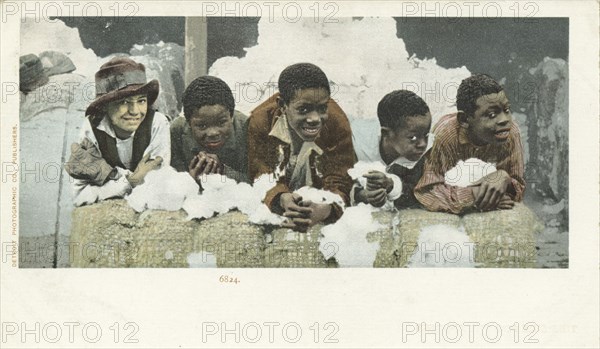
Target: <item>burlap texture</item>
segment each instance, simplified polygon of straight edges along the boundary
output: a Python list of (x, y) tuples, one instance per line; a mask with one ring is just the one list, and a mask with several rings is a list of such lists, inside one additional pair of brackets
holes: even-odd
[(475, 245), (475, 261), (479, 267), (503, 267), (520, 268), (535, 267), (536, 257), (536, 234), (542, 231), (543, 226), (533, 211), (521, 203), (516, 203), (514, 208), (510, 210), (502, 210), (465, 215), (462, 219), (462, 223), (467, 233)]
[(73, 211), (73, 223), (70, 243), (79, 243), (72, 257), (72, 267), (188, 267), (187, 257), (191, 253), (205, 252), (216, 257), (218, 267), (254, 267), (263, 266), (264, 237), (260, 227), (250, 224), (242, 213), (233, 212), (202, 221), (186, 221), (184, 211), (157, 211), (151, 210), (138, 214), (123, 200), (109, 200), (96, 204), (78, 208)]
[[(196, 220), (188, 221), (184, 211), (148, 211), (138, 214), (123, 200), (108, 200), (97, 204), (76, 208), (73, 212), (73, 223), (70, 241), (74, 248), (71, 257), (71, 267), (188, 267), (188, 256), (195, 252), (213, 256), (217, 267), (245, 267), (290, 268), (303, 267), (307, 268), (336, 267), (337, 263), (327, 252), (325, 256), (319, 250), (320, 225), (314, 226), (306, 233), (251, 224), (245, 215), (236, 211), (201, 221)], [(535, 267), (535, 233), (543, 228), (534, 213), (522, 204), (517, 204), (513, 210), (471, 214), (462, 217), (450, 214), (429, 212), (424, 210), (410, 209), (392, 212), (375, 212), (372, 217), (383, 226), (380, 230), (367, 234), (368, 241), (380, 243), (374, 262), (373, 267), (406, 267), (411, 256), (416, 250), (420, 232), (424, 227), (441, 224), (456, 228), (462, 225), (475, 245), (475, 262), (482, 267)]]
[(287, 229), (275, 229), (269, 233), (272, 237), (272, 242), (268, 243), (265, 250), (265, 267), (280, 268), (297, 268), (301, 267), (312, 268), (320, 268), (330, 266), (325, 257), (319, 250), (319, 236), (322, 225), (317, 225), (312, 227), (305, 233), (300, 233)]
[(249, 223), (246, 214), (235, 211), (195, 223), (193, 244), (187, 252), (203, 252), (215, 254), (218, 267), (262, 267), (264, 264), (264, 257), (263, 253), (265, 242), (264, 235), (262, 227)]
[(71, 267), (119, 267), (140, 266), (138, 255), (143, 243), (137, 237), (135, 226), (139, 215), (123, 200), (108, 200), (96, 205), (84, 206), (73, 210), (70, 243), (73, 247), (73, 253), (71, 257)]
[(377, 253), (373, 266), (376, 267), (406, 267), (411, 255), (416, 251), (420, 232), (424, 227), (432, 225), (442, 224), (458, 228), (460, 224), (460, 217), (451, 214), (431, 212), (419, 209), (405, 209), (394, 213), (390, 212), (376, 212), (373, 217), (386, 226), (386, 228), (369, 235), (369, 238), (380, 240), (380, 247)]

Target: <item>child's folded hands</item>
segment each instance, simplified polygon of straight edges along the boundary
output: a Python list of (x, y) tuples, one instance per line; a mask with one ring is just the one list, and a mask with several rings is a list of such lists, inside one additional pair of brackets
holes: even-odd
[(305, 232), (311, 226), (324, 221), (330, 216), (332, 209), (331, 204), (325, 204), (315, 203), (309, 200), (303, 200), (301, 196), (295, 193), (282, 193), (280, 199), (280, 205), (284, 211), (283, 216), (289, 219), (281, 225), (283, 227), (290, 228), (301, 232)]
[[(483, 211), (493, 210), (497, 208), (511, 208), (514, 204), (511, 198), (505, 195), (511, 183), (511, 177), (505, 170), (498, 170), (487, 175), (471, 185), (475, 200), (473, 205)], [(502, 203), (501, 207), (499, 205)]]

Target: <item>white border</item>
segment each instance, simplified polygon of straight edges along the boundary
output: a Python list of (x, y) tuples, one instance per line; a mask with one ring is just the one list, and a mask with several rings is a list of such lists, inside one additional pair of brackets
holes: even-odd
[[(104, 331), (101, 341), (95, 344), (85, 342), (78, 326), (72, 344), (63, 340), (56, 344), (45, 342), (35, 343), (33, 335), (28, 335), (26, 344), (15, 335), (1, 347), (100, 347), (153, 348), (248, 347), (447, 347), (595, 347), (599, 346), (598, 173), (598, 99), (598, 56), (598, 3), (594, 1), (536, 1), (540, 17), (570, 17), (569, 54), (569, 131), (570, 189), (569, 268), (565, 270), (420, 270), (409, 269), (363, 270), (223, 269), (201, 270), (170, 269), (102, 270), (26, 270), (14, 268), (8, 263), (0, 263), (0, 322), (26, 323), (29, 328), (54, 322), (98, 323)], [(437, 344), (431, 334), (425, 343), (413, 336), (409, 342), (402, 342), (402, 322), (427, 323), (431, 328), (436, 324), (474, 322), (499, 324), (504, 332), (499, 343), (489, 343), (478, 333), (473, 344), (463, 339), (456, 344), (441, 341)], [(225, 345), (214, 335), (208, 343), (202, 343), (202, 323), (225, 321), (230, 329), (236, 324), (280, 322), (273, 345), (265, 339), (254, 345), (241, 339), (238, 345), (230, 335)], [(1, 25), (1, 82), (18, 81), (19, 18), (10, 15)], [(402, 15), (407, 2), (350, 2), (337, 2), (339, 16), (379, 15), (383, 16)], [(140, 15), (174, 16), (201, 15), (202, 4), (194, 2), (138, 2)], [(10, 160), (10, 130), (18, 123), (19, 103), (17, 94), (1, 105), (1, 124), (2, 162)], [(114, 322), (139, 324), (138, 344), (113, 343), (109, 326)], [(1, 183), (1, 242), (10, 241), (10, 183)], [(325, 332), (322, 327), (320, 343), (314, 343), (309, 328), (314, 322), (335, 322), (339, 326), (338, 343), (322, 343)], [(514, 322), (539, 324), (538, 344), (523, 343), (524, 330), (518, 343), (514, 343), (509, 328)], [(286, 343), (280, 331), (282, 325), (297, 322), (305, 332), (297, 344)], [(219, 275), (236, 275), (242, 282), (236, 285), (218, 283)], [(503, 16), (509, 16), (512, 2), (494, 2), (504, 9)], [(106, 10), (114, 2), (96, 2)], [(297, 2), (306, 8), (315, 2)], [(437, 2), (442, 6), (451, 2)]]

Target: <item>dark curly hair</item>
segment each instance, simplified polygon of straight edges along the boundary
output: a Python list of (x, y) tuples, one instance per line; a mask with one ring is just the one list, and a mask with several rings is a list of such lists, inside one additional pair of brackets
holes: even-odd
[(430, 111), (429, 108), (423, 99), (411, 91), (405, 90), (396, 90), (389, 93), (382, 98), (378, 104), (377, 113), (381, 127), (388, 127), (394, 130), (401, 128), (406, 117), (425, 115)]
[(295, 93), (299, 90), (311, 88), (324, 88), (329, 94), (331, 92), (328, 78), (322, 70), (316, 65), (309, 63), (299, 63), (286, 67), (280, 74), (278, 81), (278, 86), (281, 98), (287, 105), (295, 95)]
[(476, 103), (477, 99), (482, 96), (503, 91), (503, 87), (491, 77), (485, 74), (475, 74), (463, 80), (462, 81), (457, 91), (456, 104), (458, 110), (463, 112), (469, 116), (473, 115), (477, 108)]
[(185, 118), (189, 120), (197, 109), (199, 109), (204, 106), (217, 105), (223, 105), (229, 110), (232, 116), (233, 116), (235, 105), (235, 101), (231, 90), (227, 84), (222, 80), (216, 77), (210, 76), (201, 76), (192, 81), (186, 89), (185, 89), (182, 100)]

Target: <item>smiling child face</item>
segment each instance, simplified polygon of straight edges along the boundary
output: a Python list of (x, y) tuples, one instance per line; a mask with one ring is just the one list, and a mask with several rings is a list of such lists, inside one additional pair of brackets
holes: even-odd
[(497, 144), (503, 144), (509, 139), (509, 133), (512, 123), (512, 116), (509, 101), (504, 91), (497, 92), (479, 97), (476, 101), (477, 108), (472, 116), (467, 116), (466, 123), (462, 127), (467, 127), (468, 135), (471, 142), (476, 145)]
[(330, 95), (326, 89), (322, 88), (308, 88), (297, 91), (289, 103), (283, 105), (283, 111), (287, 117), (288, 124), (298, 137), (304, 141), (315, 141), (327, 119), (327, 106)]
[(144, 119), (147, 113), (147, 95), (135, 95), (116, 101), (109, 102), (107, 108), (108, 115), (116, 134), (120, 137), (129, 135), (136, 131)]
[(193, 137), (201, 147), (209, 151), (216, 151), (222, 147), (233, 131), (233, 122), (231, 113), (228, 108), (222, 105), (211, 105), (207, 106), (203, 106), (195, 111), (190, 118), (188, 122), (192, 130)]

